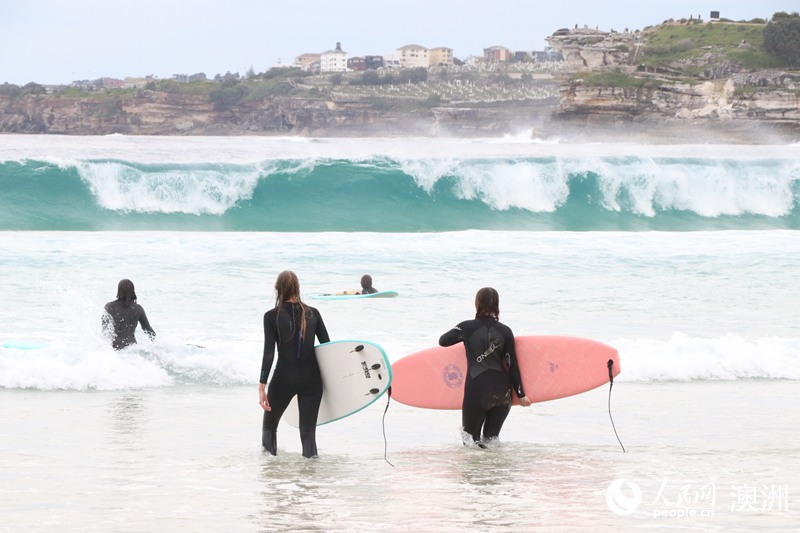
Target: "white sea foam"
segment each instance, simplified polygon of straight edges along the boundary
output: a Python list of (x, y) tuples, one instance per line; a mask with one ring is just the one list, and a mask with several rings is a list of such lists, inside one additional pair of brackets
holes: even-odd
[(729, 380), (752, 378), (775, 379), (800, 379), (800, 339), (772, 338), (746, 339), (733, 333), (719, 338), (707, 338), (693, 337), (683, 333), (675, 333), (667, 341), (651, 339), (619, 339), (614, 343), (619, 352), (622, 369), (621, 380), (637, 382), (660, 381)]
[[(0, 348), (0, 387), (46, 390), (110, 390), (176, 386), (191, 384), (225, 386), (253, 383), (258, 371), (258, 349), (250, 345), (227, 344), (223, 349), (218, 346), (200, 347), (185, 344), (174, 339), (157, 339), (154, 345), (144, 339), (140, 344), (118, 352), (111, 350), (104, 344), (84, 341), (78, 344), (58, 344), (32, 350)], [(623, 338), (607, 342), (619, 350), (622, 371), (617, 380), (622, 382), (721, 381), (744, 379), (800, 379), (800, 339), (776, 338), (745, 339), (733, 334), (718, 338), (695, 337), (682, 333), (676, 333), (666, 340), (647, 338)], [(395, 360), (403, 355), (395, 350), (392, 355)]]
[(252, 167), (215, 169), (211, 168), (180, 168), (144, 170), (121, 162), (81, 162), (77, 166), (80, 176), (89, 186), (100, 206), (112, 210), (146, 212), (208, 214), (222, 214), (233, 206), (237, 201), (250, 198), (260, 176), (261, 169)]
[(512, 208), (520, 208), (535, 212), (552, 212), (565, 203), (569, 195), (568, 180), (559, 161), (534, 163), (526, 162), (491, 162), (463, 166), (457, 185), (456, 196), (463, 199), (480, 199), (494, 209), (505, 210)]
[(0, 387), (45, 390), (112, 390), (163, 387), (185, 384), (230, 385), (252, 383), (254, 374), (253, 357), (244, 360), (229, 353), (170, 341), (158, 340), (154, 345), (144, 340), (139, 344), (117, 352), (109, 349), (107, 344), (83, 343), (78, 344), (52, 343), (44, 348), (28, 350), (12, 348), (0, 348)]
[(666, 210), (690, 211), (705, 217), (752, 214), (774, 217), (788, 215), (795, 206), (794, 188), (800, 180), (800, 160), (774, 160), (759, 162), (745, 162), (679, 158), (666, 160), (647, 157), (574, 157), (564, 157), (514, 160), (506, 159), (418, 159), (401, 161), (401, 169), (412, 177), (423, 190), (430, 192), (442, 179), (452, 179), (455, 196), (462, 199), (479, 199), (494, 209), (503, 210), (518, 208), (536, 212), (553, 212), (568, 200), (570, 183), (578, 180), (595, 179), (600, 194), (597, 203), (610, 211), (625, 211), (649, 217)]

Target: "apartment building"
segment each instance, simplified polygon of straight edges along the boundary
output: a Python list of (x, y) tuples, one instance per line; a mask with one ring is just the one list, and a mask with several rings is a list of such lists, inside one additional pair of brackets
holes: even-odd
[(327, 51), (320, 54), (320, 72), (347, 72), (347, 53), (342, 50), (341, 43), (337, 42), (334, 50)]
[(430, 67), (449, 67), (453, 66), (453, 50), (445, 47), (436, 47), (428, 50), (428, 59)]
[(398, 61), (401, 68), (413, 68), (422, 67), (427, 68), (429, 65), (428, 48), (414, 44), (410, 44), (396, 49), (395, 58)]

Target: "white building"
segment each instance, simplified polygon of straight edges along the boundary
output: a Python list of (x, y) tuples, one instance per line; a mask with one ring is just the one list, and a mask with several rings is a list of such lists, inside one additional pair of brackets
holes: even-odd
[(428, 68), (429, 64), (428, 53), (428, 49), (422, 46), (414, 44), (410, 44), (397, 49), (394, 57), (399, 61), (401, 68), (412, 68), (421, 67)]
[(341, 44), (337, 42), (335, 50), (326, 51), (320, 54), (320, 72), (347, 72), (347, 61), (348, 57), (346, 52), (341, 49)]

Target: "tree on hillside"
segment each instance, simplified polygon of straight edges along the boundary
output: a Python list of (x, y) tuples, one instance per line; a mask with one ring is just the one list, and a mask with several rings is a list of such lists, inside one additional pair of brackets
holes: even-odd
[(10, 84), (6, 82), (0, 85), (0, 94), (5, 96), (14, 97), (18, 96), (22, 91), (20, 87), (14, 84)]
[(767, 25), (764, 30), (764, 45), (767, 52), (778, 57), (792, 66), (800, 66), (800, 15), (796, 12), (789, 14), (782, 12), (778, 12), (773, 15), (772, 19)]
[(360, 83), (363, 85), (377, 85), (381, 83), (381, 78), (379, 74), (374, 70), (367, 70), (362, 73)]
[(23, 87), (23, 91), (27, 94), (39, 95), (46, 94), (47, 92), (46, 88), (43, 86), (34, 82), (30, 82)]
[(398, 78), (398, 83), (408, 83), (415, 84), (427, 81), (428, 77), (428, 72), (426, 68), (422, 67), (418, 67), (411, 69), (404, 69), (399, 73)]
[(208, 94), (215, 110), (220, 111), (224, 111), (229, 110), (240, 103), (244, 97), (248, 94), (249, 90), (245, 85), (239, 84), (232, 86), (224, 86), (224, 83), (222, 88), (213, 90)]
[(31, 82), (22, 87), (12, 84), (8, 84), (7, 82), (0, 85), (0, 95), (8, 96), (13, 98), (30, 95), (42, 95), (47, 93), (46, 88), (43, 86), (34, 82)]

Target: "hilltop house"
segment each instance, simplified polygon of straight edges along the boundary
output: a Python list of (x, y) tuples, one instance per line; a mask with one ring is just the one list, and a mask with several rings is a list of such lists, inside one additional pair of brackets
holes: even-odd
[(428, 50), (428, 63), (430, 67), (453, 67), (453, 50), (445, 47), (436, 47)]
[(347, 53), (343, 51), (339, 42), (337, 42), (334, 50), (327, 51), (320, 54), (320, 72), (347, 72)]
[(415, 68), (420, 67), (427, 68), (429, 65), (428, 49), (422, 46), (414, 44), (410, 44), (399, 48), (396, 51), (395, 57), (398, 61), (401, 68)]
[(148, 76), (144, 77), (128, 77), (124, 78), (123, 88), (141, 88), (151, 82), (156, 80), (153, 76)]
[(124, 80), (113, 78), (107, 77), (103, 77), (98, 80), (98, 86), (102, 88), (109, 89), (115, 89), (124, 87)]
[(492, 46), (483, 50), (484, 54), (484, 58), (487, 63), (491, 64), (505, 62), (510, 62), (510, 51), (508, 48), (501, 46)]
[(300, 55), (296, 57), (294, 62), (294, 66), (302, 69), (306, 71), (312, 71), (320, 69), (321, 54), (317, 53), (306, 53)]
[(361, 71), (378, 69), (384, 67), (384, 60), (382, 56), (376, 55), (368, 55), (366, 56), (349, 58), (347, 62), (348, 70), (353, 71)]

